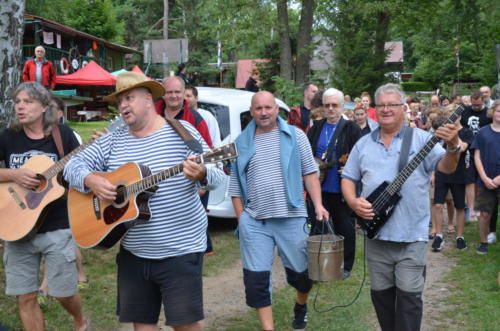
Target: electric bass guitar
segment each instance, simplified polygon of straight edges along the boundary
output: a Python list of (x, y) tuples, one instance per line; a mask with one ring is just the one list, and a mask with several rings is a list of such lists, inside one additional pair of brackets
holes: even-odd
[[(372, 206), (375, 215), (372, 220), (367, 220), (357, 216), (358, 221), (363, 229), (365, 230), (368, 238), (373, 239), (390, 218), (401, 197), (399, 192), (402, 186), (409, 177), (425, 158), (440, 139), (435, 136), (433, 136), (412, 159), (398, 174), (392, 182), (386, 181), (380, 184), (366, 199)], [(464, 110), (464, 106), (459, 106), (443, 124), (454, 123)]]
[[(183, 168), (182, 164), (163, 170), (153, 175), (148, 167), (130, 161), (113, 171), (107, 173), (95, 172), (95, 174), (106, 179), (117, 186), (117, 198), (113, 201), (101, 200), (91, 192), (87, 193), (82, 193), (70, 187), (68, 198), (68, 207), (70, 227), (75, 241), (81, 248), (95, 248), (106, 249), (110, 248), (120, 240), (130, 228), (137, 224), (147, 222), (152, 216), (149, 206), (149, 200), (158, 188), (157, 184), (182, 172)], [(198, 163), (215, 163), (235, 158), (237, 157), (236, 146), (232, 143), (191, 159)]]
[[(57, 176), (72, 157), (86, 148), (95, 141), (91, 140), (78, 147), (55, 163), (51, 158), (41, 155), (36, 155), (30, 158), (21, 168), (25, 169), (29, 169), (36, 173), (41, 185), (33, 190), (29, 190), (21, 186), (14, 182), (4, 182), (0, 183), (0, 239), (7, 241), (17, 241), (35, 234), (42, 223), (46, 214), (49, 205), (63, 196), (66, 190), (58, 181)], [(127, 124), (120, 118), (109, 125), (108, 130), (112, 131)]]

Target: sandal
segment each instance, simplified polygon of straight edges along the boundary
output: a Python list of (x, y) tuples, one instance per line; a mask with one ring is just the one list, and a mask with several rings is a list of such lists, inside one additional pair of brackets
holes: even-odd
[(39, 289), (37, 292), (37, 302), (41, 308), (47, 306), (48, 300), (47, 295), (43, 290)]
[(90, 285), (89, 284), (89, 280), (85, 280), (87, 281), (78, 281), (78, 289), (81, 290), (88, 289)]
[(455, 227), (453, 225), (449, 225), (448, 228), (448, 229), (447, 233), (450, 234), (454, 234), (455, 232)]
[(428, 239), (434, 239), (436, 235), (436, 233), (434, 232), (430, 232), (428, 237), (430, 238)]

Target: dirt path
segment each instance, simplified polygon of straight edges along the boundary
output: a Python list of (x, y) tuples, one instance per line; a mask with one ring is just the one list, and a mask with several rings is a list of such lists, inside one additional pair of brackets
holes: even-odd
[[(429, 251), (428, 251), (427, 274), (424, 292), (424, 312), (421, 330), (426, 331), (442, 329), (453, 329), (458, 326), (453, 324), (453, 321), (445, 318), (442, 312), (451, 308), (447, 303), (446, 299), (451, 293), (450, 289), (444, 284), (443, 279), (452, 269), (456, 264), (455, 260), (446, 256), (443, 252), (431, 252), (432, 239), (428, 245)], [(445, 236), (445, 242), (444, 251), (455, 250), (455, 235), (450, 236)]]
[[(242, 268), (240, 259), (238, 262), (218, 275), (211, 277), (203, 277), (204, 295), (205, 328), (214, 328), (224, 330), (223, 321), (229, 318), (238, 316), (249, 310), (245, 303)], [(276, 290), (286, 286), (285, 274), (279, 258), (275, 256), (275, 264), (273, 270), (273, 289)], [(164, 315), (162, 313), (158, 324), (161, 330), (174, 330), (164, 325)], [(129, 331), (133, 330), (132, 324), (123, 324), (119, 331)]]
[[(204, 293), (205, 327), (224, 331), (223, 321), (241, 315), (249, 310), (245, 303), (241, 262), (239, 261), (220, 274), (212, 277), (204, 277)], [(435, 253), (430, 250), (431, 240), (429, 246), (426, 282), (424, 293), (424, 312), (421, 331), (427, 331), (453, 328), (453, 322), (444, 318), (441, 313), (451, 308), (446, 303), (446, 297), (452, 293), (443, 282), (444, 276), (455, 266), (456, 262), (442, 253)], [(273, 285), (275, 290), (286, 286), (285, 274), (278, 257), (273, 272)], [(454, 238), (447, 236), (444, 251), (454, 249)], [(171, 328), (164, 326), (164, 317), (162, 312), (159, 324), (161, 330), (172, 330)], [(119, 331), (133, 331), (132, 324), (123, 324)], [(375, 319), (372, 324), (378, 329), (378, 324)]]

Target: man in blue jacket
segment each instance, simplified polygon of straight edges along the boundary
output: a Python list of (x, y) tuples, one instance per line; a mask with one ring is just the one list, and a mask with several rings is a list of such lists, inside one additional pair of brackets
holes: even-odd
[(302, 330), (307, 324), (307, 298), (313, 282), (308, 278), (306, 243), (309, 231), (306, 224), (307, 213), (304, 205), (303, 182), (314, 204), (317, 220), (328, 219), (328, 213), (322, 205), (320, 187), (316, 166), (307, 137), (300, 129), (289, 125), (277, 115), (279, 110), (274, 97), (270, 92), (262, 91), (253, 95), (250, 111), (253, 119), (235, 141), (239, 156), (231, 172), (229, 193), (231, 197), (239, 223), (240, 250), (242, 258), (247, 305), (256, 309), (263, 330), (274, 330), (271, 301), (271, 275), (275, 245), (285, 268), (288, 283), (297, 290), (293, 327)]

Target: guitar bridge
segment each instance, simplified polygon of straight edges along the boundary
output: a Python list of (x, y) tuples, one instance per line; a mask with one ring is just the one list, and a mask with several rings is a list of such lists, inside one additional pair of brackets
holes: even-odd
[(100, 203), (99, 199), (94, 194), (93, 199), (93, 207), (95, 215), (97, 220), (100, 220), (102, 216), (101, 210)]
[(21, 199), (15, 190), (11, 187), (9, 187), (8, 190), (9, 193), (15, 201), (18, 206), (22, 209), (26, 209), (27, 208), (26, 205)]

